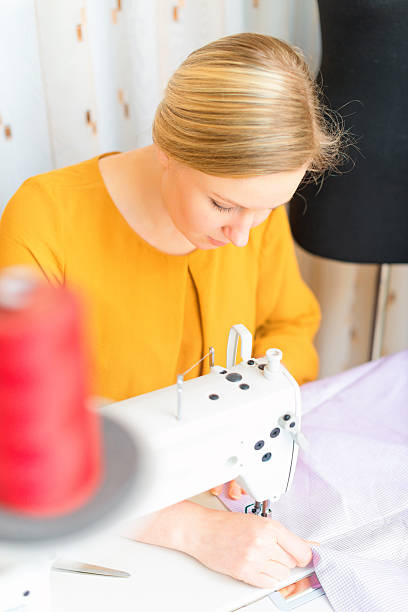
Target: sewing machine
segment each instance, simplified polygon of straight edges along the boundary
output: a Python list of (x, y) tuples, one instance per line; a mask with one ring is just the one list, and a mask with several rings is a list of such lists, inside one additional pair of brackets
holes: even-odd
[[(230, 331), (227, 354), (226, 367), (215, 365), (213, 348), (209, 351), (210, 373), (186, 382), (181, 374), (175, 385), (103, 407), (100, 411), (104, 423), (105, 435), (107, 480), (111, 482), (99, 496), (115, 494), (123, 499), (109, 520), (119, 525), (192, 496), (221, 483), (236, 479), (255, 500), (253, 511), (267, 518), (270, 501), (276, 501), (290, 486), (295, 470), (299, 445), (306, 444), (301, 432), (300, 395), (297, 383), (281, 363), (282, 353), (277, 349), (270, 348), (263, 359), (252, 359), (252, 336), (243, 325), (235, 325)], [(8, 529), (7, 546), (1, 540), (8, 527), (0, 522), (0, 553), (15, 546), (25, 549), (24, 532), (30, 536), (32, 550), (41, 546), (46, 552), (64, 546), (64, 542), (75, 530), (75, 524), (69, 529), (59, 527), (70, 522), (70, 518), (62, 517), (55, 519), (54, 531), (41, 544), (41, 534), (33, 538), (26, 520), (12, 524), (17, 541), (13, 541), (13, 530)], [(45, 599), (36, 604), (28, 595), (37, 590), (30, 588), (28, 575), (24, 585), (20, 580), (10, 581), (10, 573), (16, 568), (12, 567), (0, 573), (1, 612), (20, 610), (45, 612), (47, 605)], [(90, 528), (99, 503), (93, 501), (86, 511), (86, 520), (78, 523), (80, 536)], [(241, 342), (241, 363), (235, 364), (239, 338)], [(121, 480), (119, 490), (111, 486)], [(45, 568), (49, 574), (51, 560)], [(39, 578), (32, 573), (32, 581)], [(110, 464), (116, 464), (114, 471)]]
[[(116, 420), (139, 442), (145, 474), (142, 492), (137, 491), (131, 502), (133, 517), (155, 511), (208, 489), (220, 483), (236, 479), (256, 501), (255, 512), (268, 515), (269, 500), (275, 501), (289, 489), (294, 474), (299, 445), (305, 442), (301, 432), (300, 395), (297, 383), (281, 363), (282, 353), (277, 349), (268, 349), (265, 359), (252, 359), (252, 336), (242, 324), (231, 328), (228, 344), (226, 367), (214, 365), (214, 354), (211, 349), (209, 354), (211, 370), (209, 374), (184, 382), (182, 374), (175, 385), (113, 404), (102, 409), (102, 414)], [(239, 337), (241, 341), (242, 363), (234, 365)]]

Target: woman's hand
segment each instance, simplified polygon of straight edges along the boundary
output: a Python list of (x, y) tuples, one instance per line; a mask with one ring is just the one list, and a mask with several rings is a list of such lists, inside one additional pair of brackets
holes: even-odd
[[(227, 493), (230, 498), (236, 500), (240, 498), (242, 494), (246, 493), (244, 489), (234, 480), (233, 480), (228, 483), (227, 489)], [(214, 495), (220, 495), (224, 485), (220, 485), (210, 489), (210, 493)]]
[(291, 569), (297, 566), (304, 567), (311, 561), (312, 553), (310, 545), (276, 521), (252, 514), (234, 513), (204, 509), (206, 511), (197, 530), (197, 537), (187, 552), (211, 569), (228, 575), (257, 587), (272, 588), (280, 581), (288, 577)]
[(273, 589), (277, 582), (288, 577), (291, 568), (296, 566), (304, 567), (311, 561), (312, 553), (310, 545), (287, 529), (279, 522), (252, 514), (238, 513), (209, 509), (189, 501), (184, 501), (138, 520), (128, 537), (143, 542), (171, 548), (189, 554), (211, 569), (231, 576), (254, 586)]

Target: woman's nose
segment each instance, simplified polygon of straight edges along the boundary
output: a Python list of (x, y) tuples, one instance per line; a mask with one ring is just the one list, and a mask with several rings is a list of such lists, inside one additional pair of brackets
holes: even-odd
[(253, 224), (254, 217), (254, 213), (249, 213), (245, 212), (239, 214), (228, 226), (224, 226), (223, 229), (224, 234), (235, 246), (242, 247), (246, 245), (248, 241), (249, 237), (249, 233), (251, 228)]

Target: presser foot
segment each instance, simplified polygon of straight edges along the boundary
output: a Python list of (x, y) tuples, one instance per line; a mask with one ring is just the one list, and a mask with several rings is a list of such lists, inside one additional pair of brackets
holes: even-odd
[(264, 500), (263, 502), (259, 502), (257, 501), (253, 504), (248, 505), (245, 509), (245, 513), (251, 513), (259, 515), (266, 518), (270, 515), (271, 512), (269, 500)]

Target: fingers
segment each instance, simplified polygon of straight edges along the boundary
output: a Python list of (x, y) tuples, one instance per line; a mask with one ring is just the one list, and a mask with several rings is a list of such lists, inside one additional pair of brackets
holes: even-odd
[(262, 538), (262, 556), (271, 561), (276, 561), (287, 567), (292, 569), (297, 566), (297, 560), (286, 550), (278, 543), (278, 537), (275, 526), (273, 529), (267, 529)]
[(230, 498), (236, 500), (240, 498), (242, 494), (242, 489), (240, 485), (234, 480), (232, 480), (229, 484), (228, 490), (228, 494)]
[(266, 574), (271, 578), (275, 579), (275, 581), (280, 581), (284, 580), (289, 577), (290, 573), (290, 569), (286, 566), (276, 561), (268, 561), (266, 568), (261, 572)]
[(247, 574), (243, 576), (244, 581), (255, 586), (263, 588), (274, 588), (278, 582), (285, 580), (289, 576), (290, 572), (289, 568), (275, 561), (269, 561), (258, 566), (253, 566), (251, 570)]
[(304, 567), (308, 565), (312, 558), (312, 553), (310, 545), (305, 541), (287, 529), (280, 523), (269, 519), (268, 523), (276, 536), (277, 542), (283, 550), (291, 556), (295, 560), (297, 565), (301, 567)]
[[(234, 479), (228, 483), (228, 496), (232, 499), (236, 500), (240, 498), (242, 494), (246, 494), (244, 490)], [(210, 493), (214, 495), (220, 495), (223, 489), (223, 485), (219, 485), (210, 489)]]
[(254, 586), (261, 588), (265, 588), (274, 589), (278, 581), (278, 580), (261, 571), (260, 573), (253, 577), (252, 576), (248, 578), (242, 579), (247, 583)]
[(289, 554), (277, 543), (271, 550), (270, 548), (270, 553), (274, 560), (289, 568), (293, 569), (297, 564), (295, 558)]
[[(293, 568), (292, 564), (288, 567), (286, 563), (281, 563), (275, 559), (264, 562), (259, 565), (253, 565), (252, 572), (248, 572), (248, 576), (244, 579), (255, 586), (266, 588), (273, 588), (280, 582), (287, 579), (290, 575), (290, 568)], [(297, 583), (286, 586), (285, 589), (295, 591), (298, 587)], [(279, 589), (283, 596), (288, 595), (288, 594), (283, 595), (282, 590), (284, 589)], [(300, 591), (301, 592), (305, 590), (304, 585)]]

